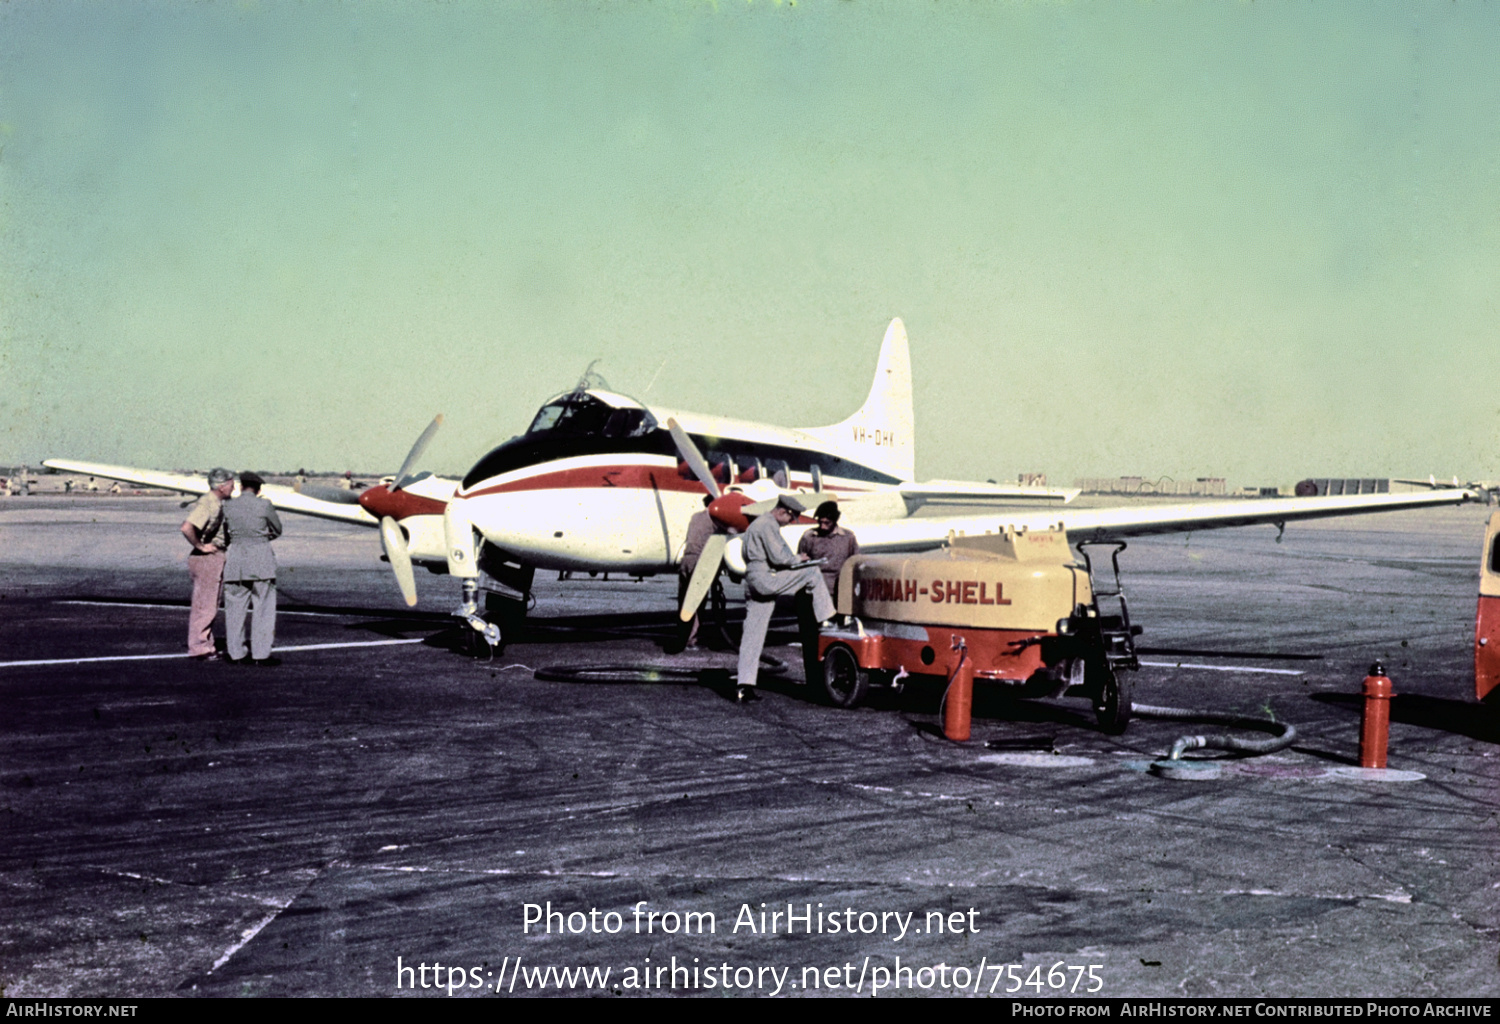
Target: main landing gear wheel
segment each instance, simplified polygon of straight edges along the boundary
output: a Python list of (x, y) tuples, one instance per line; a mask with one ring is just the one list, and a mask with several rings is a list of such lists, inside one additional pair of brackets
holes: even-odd
[(1130, 720), (1132, 711), (1132, 676), (1114, 671), (1105, 660), (1090, 665), (1090, 674), (1094, 676), (1093, 703), (1097, 721), (1106, 733), (1117, 735), (1124, 732)]
[(869, 672), (860, 667), (852, 650), (844, 646), (834, 646), (829, 649), (823, 661), (821, 678), (823, 693), (828, 703), (835, 707), (850, 708), (857, 706), (865, 697), (869, 688)]

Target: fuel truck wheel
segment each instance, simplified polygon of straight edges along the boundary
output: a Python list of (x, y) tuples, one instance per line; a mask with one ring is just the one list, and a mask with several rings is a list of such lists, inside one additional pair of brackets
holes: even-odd
[(1102, 660), (1089, 664), (1090, 673), (1095, 679), (1095, 685), (1091, 687), (1096, 719), (1104, 732), (1117, 735), (1124, 732), (1131, 717), (1132, 707), (1132, 680), (1129, 675), (1117, 673), (1110, 667), (1107, 661)]
[(837, 645), (829, 649), (823, 661), (821, 678), (823, 694), (828, 703), (835, 707), (852, 708), (862, 702), (869, 690), (869, 673), (860, 667), (852, 651), (847, 646)]

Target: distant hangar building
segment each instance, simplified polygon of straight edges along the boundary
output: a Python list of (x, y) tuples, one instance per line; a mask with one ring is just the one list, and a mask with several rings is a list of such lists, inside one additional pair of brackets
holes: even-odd
[(1379, 494), (1415, 490), (1420, 488), (1403, 485), (1389, 478), (1307, 478), (1296, 484), (1295, 493), (1298, 497)]
[(1233, 489), (1227, 488), (1225, 478), (1207, 477), (1179, 481), (1164, 477), (1154, 481), (1137, 476), (1124, 476), (1113, 478), (1080, 478), (1073, 484), (1085, 493), (1124, 495), (1146, 495), (1268, 497), (1295, 495), (1301, 497), (1380, 494), (1410, 492), (1426, 489), (1418, 485), (1390, 478), (1308, 478), (1301, 481), (1291, 490), (1270, 486), (1250, 486)]
[(1216, 477), (1179, 481), (1165, 477), (1153, 481), (1137, 476), (1123, 476), (1115, 478), (1082, 478), (1075, 480), (1074, 486), (1087, 493), (1108, 494), (1208, 496), (1223, 496), (1227, 494), (1225, 478)]

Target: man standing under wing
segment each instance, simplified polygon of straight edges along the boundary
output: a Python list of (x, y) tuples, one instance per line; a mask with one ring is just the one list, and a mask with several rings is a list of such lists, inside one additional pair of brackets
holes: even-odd
[(209, 490), (196, 501), (181, 527), (181, 531), (193, 548), (188, 559), (188, 567), (193, 586), (188, 632), (188, 649), (190, 657), (201, 662), (216, 659), (212, 629), (221, 596), (227, 541), (223, 524), (223, 503), (233, 491), (234, 479), (229, 470), (215, 467), (207, 475)]
[[(718, 530), (707, 509), (712, 500), (711, 495), (705, 495), (703, 501), (705, 507), (690, 518), (682, 557), (679, 564), (678, 606), (682, 604), (706, 543)], [(699, 629), (699, 615), (696, 611), (689, 621), (679, 625), (677, 634), (669, 649), (669, 653), (678, 653), (695, 645)]]
[(224, 572), (227, 654), (232, 663), (243, 664), (246, 657), (246, 612), (253, 610), (253, 621), (250, 633), (249, 654), (252, 665), (263, 666), (277, 664), (271, 656), (274, 640), (276, 609), (276, 562), (270, 543), (282, 534), (282, 525), (272, 503), (258, 496), (263, 480), (254, 472), (243, 472), (240, 477), (242, 495), (224, 504), (224, 521), (229, 543)]
[(794, 522), (805, 507), (794, 497), (782, 493), (777, 499), (744, 507), (745, 514), (757, 516), (744, 536), (743, 551), (747, 569), (745, 578), (746, 618), (739, 651), (736, 699), (743, 704), (755, 700), (759, 661), (777, 597), (805, 592), (811, 596), (813, 615), (819, 623), (833, 616), (835, 609), (820, 571), (816, 566), (796, 567), (799, 560), (782, 537), (781, 528)]

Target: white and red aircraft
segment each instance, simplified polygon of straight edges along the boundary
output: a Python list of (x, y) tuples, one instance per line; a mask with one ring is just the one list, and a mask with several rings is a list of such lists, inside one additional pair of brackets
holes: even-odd
[[(392, 482), (356, 492), (266, 485), (261, 494), (283, 510), (377, 527), (406, 603), (416, 604), (413, 562), (462, 579), (465, 599), (459, 613), (493, 645), (501, 632), (480, 615), (476, 598), (480, 589), (517, 603), (510, 611), (522, 614), (536, 568), (650, 574), (676, 570), (690, 516), (701, 508), (706, 489), (717, 498), (710, 512), (723, 523), (744, 526), (741, 505), (784, 489), (839, 499), (844, 523), (856, 528), (862, 552), (920, 551), (939, 547), (953, 535), (1061, 527), (1077, 542), (1456, 504), (1475, 496), (1462, 487), (1407, 493), (1094, 508), (1067, 508), (1078, 491), (951, 481), (914, 482), (913, 401), (908, 343), (904, 326), (898, 318), (887, 329), (868, 399), (854, 415), (833, 426), (794, 429), (650, 406), (609, 390), (581, 386), (545, 402), (526, 431), (485, 454), (459, 482), (412, 470), (441, 419), (439, 415), (420, 437)], [(205, 477), (52, 458), (48, 467), (189, 493), (206, 492)], [(996, 507), (979, 515), (913, 517), (915, 509), (935, 502)], [(722, 555), (731, 570), (743, 572), (736, 541)], [(790, 544), (811, 524), (787, 527)]]

